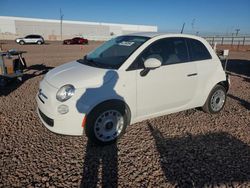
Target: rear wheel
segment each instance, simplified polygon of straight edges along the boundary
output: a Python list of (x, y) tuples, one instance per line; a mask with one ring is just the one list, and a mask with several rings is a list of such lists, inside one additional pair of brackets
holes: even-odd
[(226, 100), (226, 89), (222, 86), (220, 85), (216, 85), (212, 90), (209, 95), (207, 100), (203, 107), (202, 107), (205, 112), (213, 114), (218, 113), (222, 110), (225, 104)]
[(43, 43), (40, 41), (38, 41), (37, 44), (40, 45)]
[(110, 144), (114, 142), (123, 135), (127, 126), (129, 122), (129, 118), (128, 111), (126, 108), (125, 104), (121, 102), (107, 102), (109, 103), (104, 103), (98, 106), (88, 115), (87, 120), (85, 127), (85, 132), (88, 138), (93, 142), (99, 145), (105, 145)]
[(19, 43), (20, 45), (24, 45), (26, 43), (24, 41), (20, 41)]

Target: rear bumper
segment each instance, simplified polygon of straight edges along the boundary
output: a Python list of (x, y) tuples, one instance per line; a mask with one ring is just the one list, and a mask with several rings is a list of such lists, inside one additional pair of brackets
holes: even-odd
[(226, 88), (228, 93), (228, 91), (230, 87), (230, 83), (231, 85), (230, 81), (229, 74), (226, 73)]

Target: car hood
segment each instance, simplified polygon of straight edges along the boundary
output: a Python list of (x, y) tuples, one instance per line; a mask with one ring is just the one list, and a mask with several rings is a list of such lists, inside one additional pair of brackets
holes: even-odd
[(104, 69), (93, 67), (86, 65), (80, 63), (76, 61), (72, 61), (74, 62), (67, 63), (57, 67), (49, 71), (46, 75), (44, 79), (50, 84), (55, 87), (58, 88), (62, 87), (63, 85), (70, 84), (74, 86), (76, 88), (85, 88), (91, 86), (98, 86), (102, 85), (110, 80), (114, 75), (115, 70)]

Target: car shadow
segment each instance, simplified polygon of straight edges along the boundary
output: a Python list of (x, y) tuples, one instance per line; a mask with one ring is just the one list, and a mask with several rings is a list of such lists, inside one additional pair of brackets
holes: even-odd
[(0, 96), (6, 96), (8, 95), (19, 87), (25, 82), (28, 80), (38, 76), (44, 75), (45, 74), (54, 67), (50, 67), (43, 64), (39, 64), (35, 65), (32, 65), (28, 67), (24, 71), (24, 73), (22, 77), (22, 81), (20, 81), (16, 79), (7, 80), (5, 86), (0, 86)]
[(154, 128), (148, 121), (148, 126), (155, 141), (156, 147), (160, 155), (160, 162), (162, 170), (164, 173), (167, 180), (176, 187), (210, 187), (224, 185), (226, 184), (231, 185), (235, 182), (241, 183), (250, 181), (250, 147), (246, 144), (226, 132), (209, 133), (200, 135), (189, 135), (182, 137), (174, 137), (168, 138), (162, 135), (162, 133), (156, 128)]
[(244, 107), (248, 110), (250, 110), (250, 102), (247, 101), (238, 97), (231, 94), (227, 94), (227, 96), (235, 100), (236, 100)]
[[(117, 142), (106, 146), (99, 146), (95, 144), (88, 138), (84, 156), (84, 160), (82, 178), (80, 188), (91, 187), (118, 187), (118, 159), (118, 155)], [(122, 97), (117, 94), (114, 88), (117, 82), (118, 78), (118, 74), (114, 71), (108, 71), (103, 77), (103, 81), (101, 85), (94, 88), (87, 88), (83, 95), (79, 98), (77, 102), (76, 107), (79, 112), (85, 114), (90, 104), (98, 103), (104, 100), (105, 96), (113, 96), (118, 99), (122, 99)], [(95, 126), (88, 124), (89, 115), (87, 118), (87, 122), (84, 126)], [(98, 102), (96, 99), (102, 99)]]
[[(230, 72), (231, 73), (232, 73), (236, 74), (245, 79), (245, 81), (250, 81), (250, 61), (248, 60), (233, 59), (229, 59), (227, 63), (227, 65), (226, 70)], [(225, 66), (225, 61), (222, 61), (222, 64), (224, 68)]]

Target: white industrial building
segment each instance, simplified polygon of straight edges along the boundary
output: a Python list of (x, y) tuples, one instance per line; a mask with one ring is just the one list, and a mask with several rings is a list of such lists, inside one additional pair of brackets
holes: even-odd
[[(72, 21), (62, 20), (62, 39), (78, 36), (86, 37), (90, 40), (106, 40), (114, 36), (131, 33), (138, 32), (157, 32), (158, 29), (157, 26), (135, 25), (125, 24), (103, 23), (99, 22), (92, 22)], [(43, 36), (47, 40), (61, 40), (61, 20), (41, 19), (29, 18), (0, 16), (0, 39), (13, 39), (17, 37), (23, 37), (29, 34), (38, 34)]]

